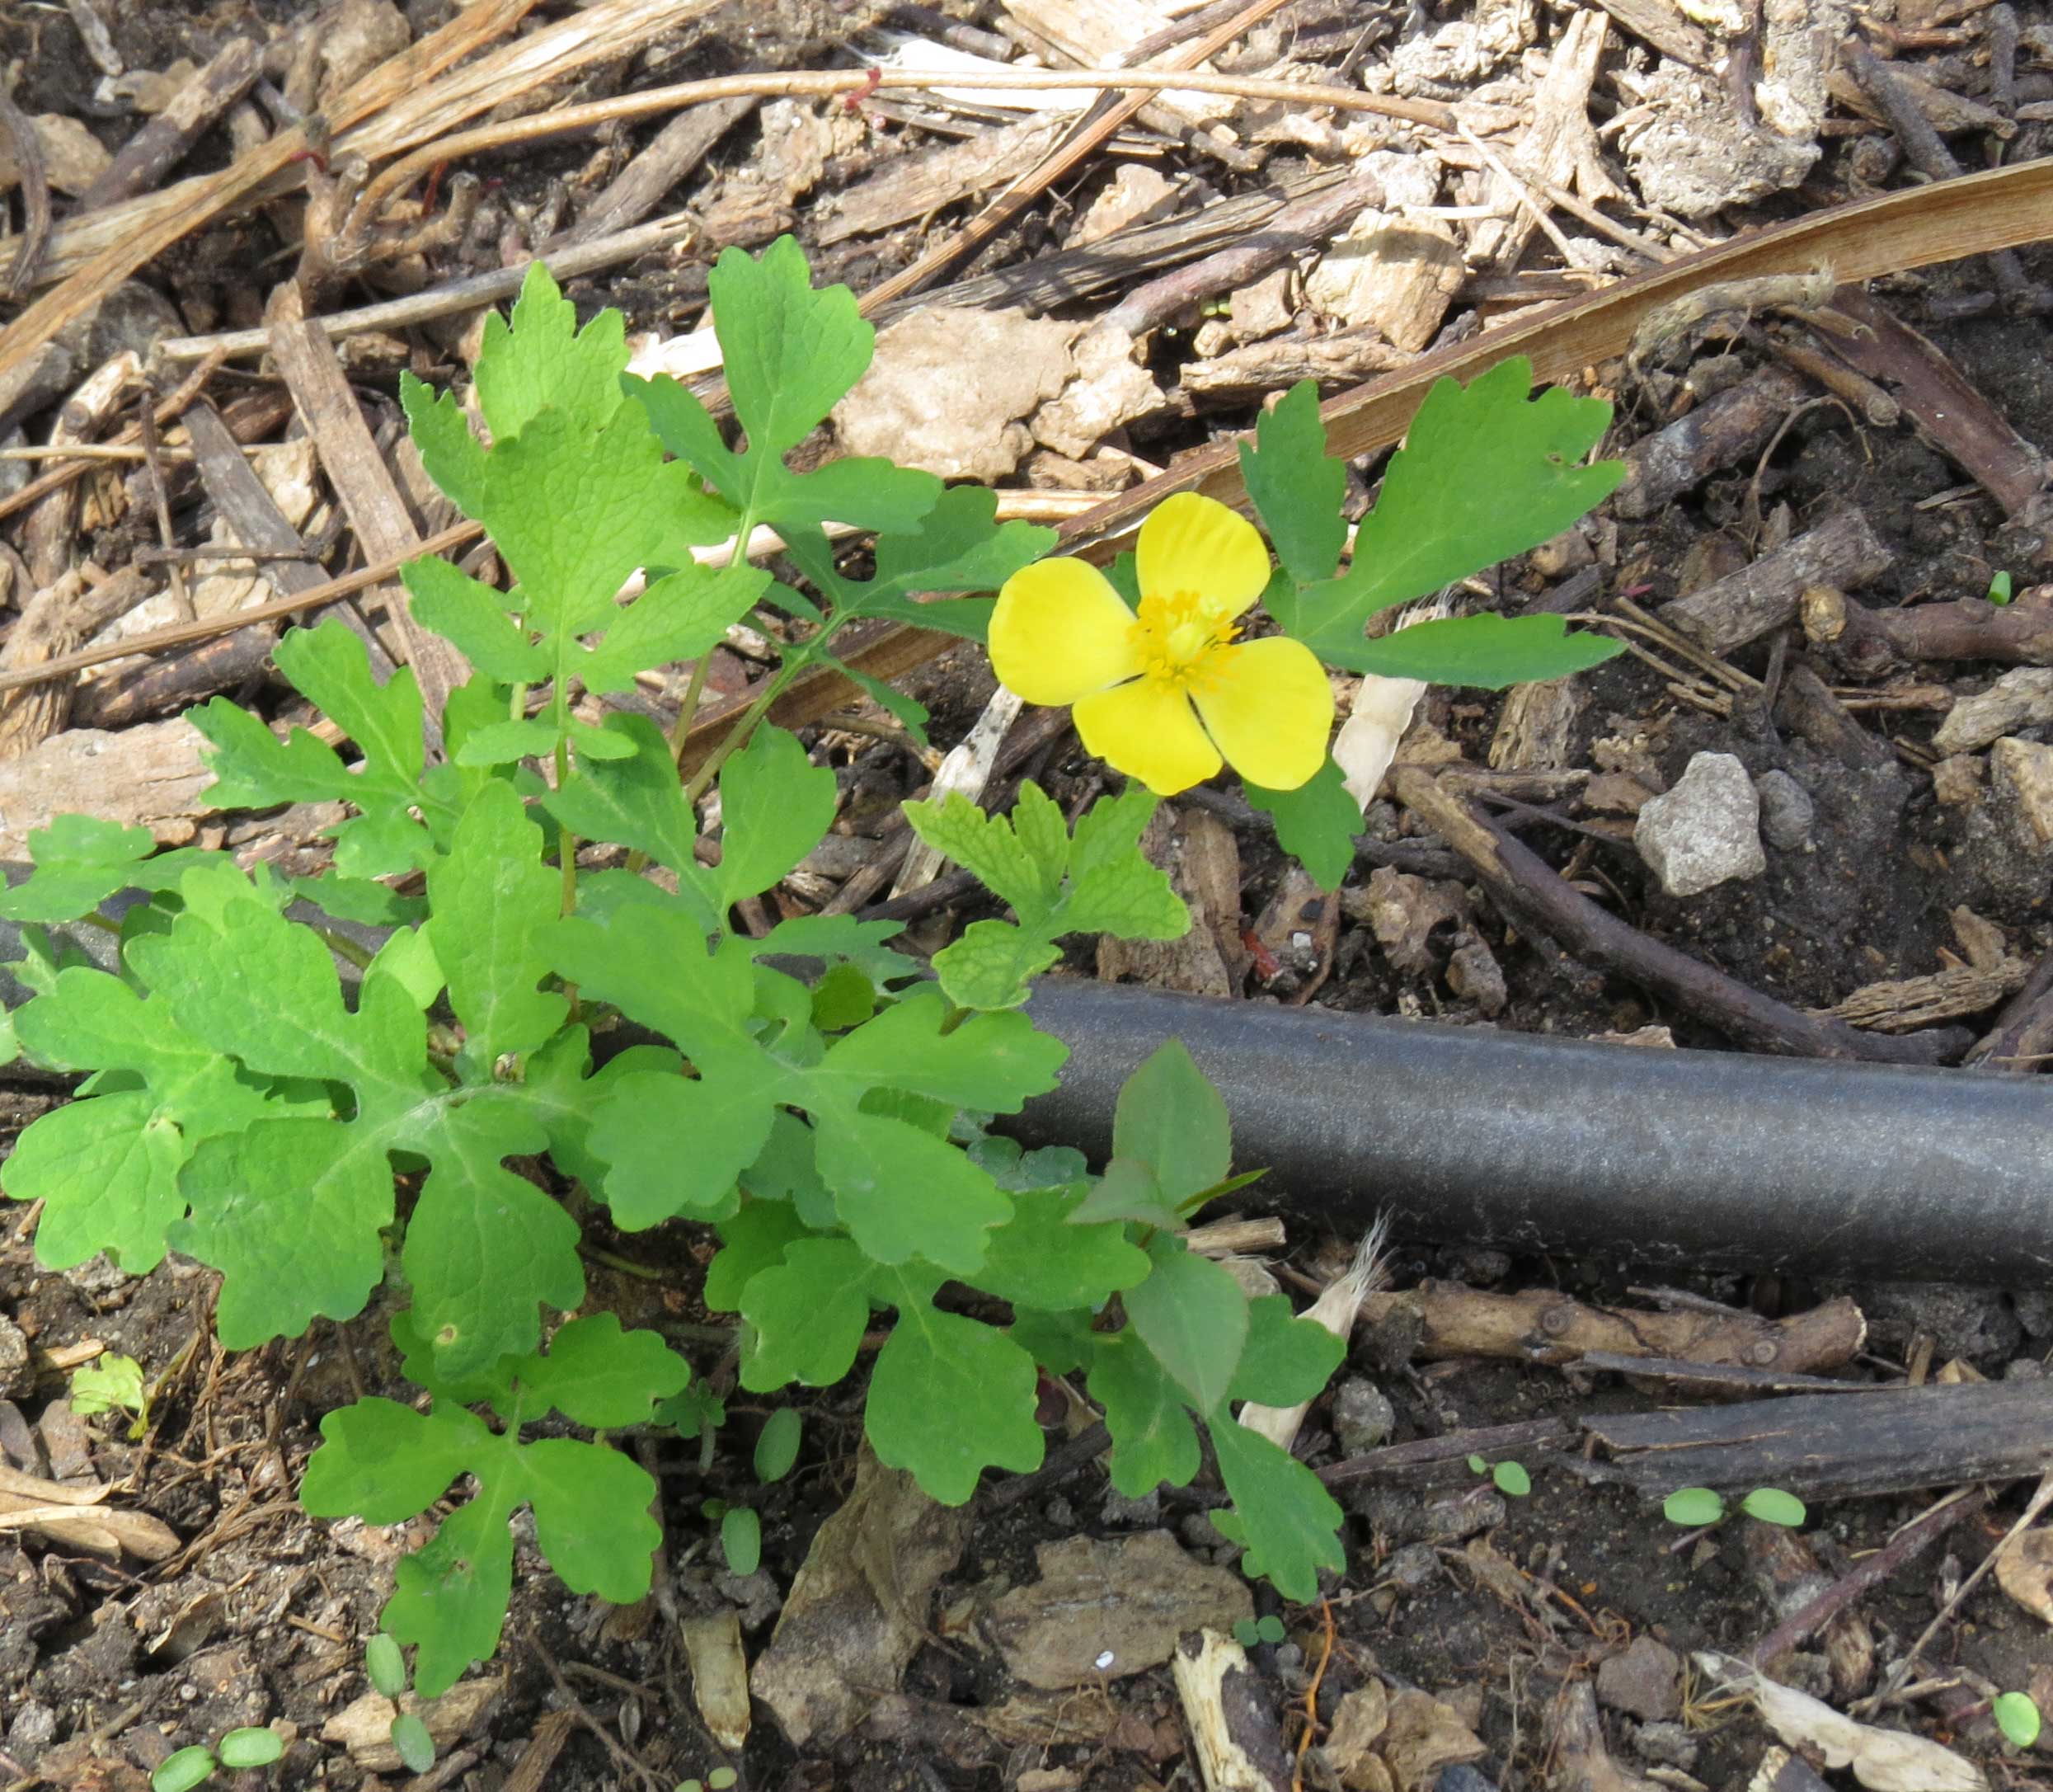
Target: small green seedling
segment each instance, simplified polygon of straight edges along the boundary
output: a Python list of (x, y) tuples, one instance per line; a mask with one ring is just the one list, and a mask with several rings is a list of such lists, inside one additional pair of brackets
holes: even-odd
[[(1728, 1514), (1726, 1502), (1715, 1489), (1694, 1486), (1675, 1490), (1664, 1501), (1663, 1515), (1671, 1522), (1685, 1528), (1698, 1529), (1717, 1524)], [(1801, 1500), (1783, 1490), (1763, 1487), (1752, 1491), (1740, 1503), (1740, 1511), (1758, 1521), (1794, 1529), (1806, 1522), (1807, 1511)]]
[(723, 1767), (710, 1771), (703, 1781), (695, 1778), (685, 1780), (679, 1783), (674, 1792), (726, 1792), (737, 1784), (738, 1776), (733, 1768)]
[(2012, 601), (2013, 594), (2013, 576), (2007, 571), (2000, 571), (1993, 574), (1985, 595), (1988, 601), (1998, 606), (2007, 605)]
[(408, 1678), (401, 1646), (388, 1634), (381, 1632), (373, 1637), (365, 1649), (366, 1671), (374, 1690), (385, 1698), (395, 1700), (406, 1690)]
[(1508, 1497), (1524, 1498), (1532, 1492), (1530, 1475), (1522, 1465), (1510, 1460), (1492, 1465), (1481, 1455), (1472, 1455), (1466, 1459), (1471, 1471), (1479, 1475), (1488, 1474), (1497, 1489)]
[(788, 1474), (796, 1463), (801, 1441), (802, 1421), (796, 1408), (781, 1407), (770, 1414), (757, 1439), (753, 1465), (758, 1480), (766, 1485), (778, 1482)]
[(1997, 1696), (1992, 1702), (1991, 1712), (2005, 1740), (2019, 1751), (2031, 1748), (2038, 1739), (2041, 1728), (2041, 1714), (2035, 1700), (2027, 1694), (2012, 1691)]
[(284, 1741), (275, 1731), (265, 1727), (244, 1727), (224, 1733), (213, 1749), (198, 1744), (176, 1751), (159, 1765), (151, 1776), (152, 1792), (189, 1792), (210, 1780), (218, 1766), (238, 1770), (269, 1766), (283, 1757)]
[(91, 1416), (117, 1409), (134, 1415), (127, 1433), (129, 1442), (140, 1441), (148, 1428), (149, 1395), (140, 1364), (135, 1358), (110, 1352), (95, 1362), (82, 1366), (73, 1372), (70, 1388), (73, 1411), (82, 1416)]
[(721, 1547), (732, 1573), (745, 1576), (754, 1573), (761, 1560), (761, 1536), (759, 1517), (754, 1509), (745, 1506), (731, 1506), (722, 1515), (721, 1521)]
[(417, 1774), (426, 1772), (435, 1765), (435, 1744), (427, 1727), (419, 1716), (410, 1713), (396, 1717), (390, 1729), (390, 1741), (407, 1771)]
[(1233, 1636), (1245, 1648), (1252, 1648), (1260, 1644), (1278, 1644), (1284, 1640), (1286, 1633), (1282, 1620), (1271, 1613), (1257, 1620), (1238, 1620), (1233, 1627)]

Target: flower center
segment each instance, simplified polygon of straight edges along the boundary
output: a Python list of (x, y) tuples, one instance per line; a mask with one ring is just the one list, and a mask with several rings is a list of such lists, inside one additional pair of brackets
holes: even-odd
[(1236, 621), (1221, 612), (1221, 606), (1195, 592), (1179, 590), (1163, 595), (1144, 595), (1129, 636), (1141, 657), (1143, 677), (1171, 684), (1189, 694), (1211, 689), (1224, 673), (1219, 651), (1233, 642), (1239, 632)]

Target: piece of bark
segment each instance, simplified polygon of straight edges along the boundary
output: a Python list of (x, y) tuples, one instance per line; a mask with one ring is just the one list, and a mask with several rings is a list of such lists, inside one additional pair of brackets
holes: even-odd
[[(1821, 1561), (1810, 1538), (1787, 1526), (1760, 1524), (1746, 1526), (1741, 1541), (1750, 1577), (1778, 1619), (1778, 1631), (1791, 1617), (1811, 1611), (1834, 1586), (1834, 1577)], [(1830, 1671), (1833, 1697), (1842, 1705), (1865, 1692), (1872, 1681), (1876, 1655), (1875, 1632), (1863, 1612), (1843, 1604), (1823, 1619), (1821, 1644)], [(1752, 1659), (1766, 1672), (1786, 1644), (1773, 1652), (1756, 1651)]]
[(1993, 967), (1955, 966), (1915, 978), (1882, 981), (1862, 986), (1831, 1007), (1812, 1011), (1879, 1032), (1904, 1032), (1947, 1019), (1985, 1014), (2026, 983), (2030, 971), (2022, 961), (2006, 958)]
[(733, 1753), (745, 1747), (751, 1724), (747, 1663), (740, 1634), (740, 1614), (730, 1606), (716, 1614), (686, 1619), (680, 1626), (681, 1638), (691, 1672), (694, 1701), (709, 1733), (720, 1747)]
[(1203, 809), (1163, 805), (1155, 811), (1140, 840), (1141, 850), (1165, 873), (1191, 911), (1192, 924), (1182, 937), (1171, 941), (1122, 940), (1106, 934), (1098, 943), (1095, 971), (1102, 981), (1137, 981), (1153, 986), (1225, 998), (1238, 995), (1248, 956), (1241, 941), (1241, 894), (1238, 845), (1230, 830)]
[(1994, 1026), (1971, 1050), (1963, 1062), (1968, 1066), (1995, 1072), (2034, 1069), (2044, 1056), (2053, 1054), (2053, 952), (2042, 956), (2027, 980), (2001, 1013)]
[(1041, 116), (988, 129), (975, 136), (890, 158), (882, 167), (821, 205), (815, 214), (822, 243), (830, 245), (852, 237), (879, 233), (1020, 177), (1045, 158), (1070, 126), (1067, 118)]
[[(40, 665), (71, 650), (154, 595), (156, 587), (145, 574), (133, 567), (92, 585), (76, 569), (30, 596), (0, 647), (0, 672)], [(20, 759), (69, 725), (76, 681), (67, 677), (0, 693), (0, 761)]]
[(1875, 1494), (2041, 1475), (2053, 1462), (2053, 1404), (2040, 1383), (2013, 1381), (1882, 1389), (1835, 1395), (1803, 1395), (1730, 1405), (1669, 1409), (1623, 1417), (1587, 1415), (1578, 1423), (1610, 1456), (1579, 1466), (1579, 1472), (1592, 1481), (1623, 1483), (1655, 1499), (1685, 1485), (1738, 1493), (1764, 1486), (1783, 1489), (1810, 1500)]
[(1708, 73), (1713, 72), (1721, 55), (1707, 34), (1690, 21), (1670, 0), (1600, 0), (1603, 7), (1623, 31), (1644, 41), (1665, 55)]
[(1872, 294), (1858, 287), (1842, 287), (1833, 297), (1830, 310), (1851, 319), (1856, 327), (1822, 338), (1826, 351), (1887, 389), (1925, 438), (1954, 461), (1995, 499), (2010, 520), (2031, 524), (2046, 514), (2053, 462), (2019, 434), (1990, 400), (1933, 341), (1905, 324)]
[(1400, 1313), (1419, 1324), (1416, 1356), (1431, 1360), (1474, 1356), (1561, 1366), (1596, 1350), (1619, 1357), (1669, 1357), (1704, 1365), (1741, 1365), (1793, 1374), (1815, 1374), (1844, 1366), (1863, 1347), (1867, 1325), (1857, 1305), (1843, 1296), (1783, 1319), (1769, 1320), (1740, 1310), (1628, 1310), (1589, 1305), (1549, 1290), (1501, 1296), (1452, 1284), (1429, 1283), (1412, 1291), (1369, 1294), (1363, 1302), (1364, 1316), (1378, 1326)]
[(1323, 390), (1408, 364), (1414, 358), (1396, 349), (1374, 327), (1362, 325), (1313, 336), (1281, 336), (1242, 345), (1210, 360), (1190, 362), (1182, 370), (1184, 393), (1212, 403), (1238, 402), (1285, 388), (1303, 379), (1314, 379)]
[(550, 249), (584, 244), (638, 223), (695, 170), (721, 137), (754, 111), (759, 101), (745, 97), (712, 102), (684, 110), (666, 125), (592, 201), (575, 223), (550, 240)]
[(1862, 512), (1844, 507), (1829, 514), (1804, 534), (1740, 571), (1687, 597), (1670, 601), (1656, 612), (1661, 620), (1722, 656), (1796, 619), (1805, 590), (1825, 585), (1845, 590), (1879, 576), (1893, 563), (1894, 555), (1876, 536)]
[(1336, 185), (1307, 192), (1283, 206), (1268, 223), (1239, 242), (1136, 289), (1102, 321), (1136, 337), (1206, 299), (1247, 285), (1308, 248), (1322, 247), (1341, 226), (1366, 208), (1379, 206), (1384, 197), (1384, 182), (1374, 173), (1363, 169)]
[(1831, 1625), (1868, 1590), (1905, 1565), (1939, 1536), (1988, 1504), (1988, 1492), (1977, 1489), (1947, 1500), (1896, 1531), (1886, 1545), (1866, 1555), (1845, 1575), (1800, 1606), (1786, 1613), (1774, 1630), (1750, 1652), (1750, 1658), (1764, 1671), (1781, 1655), (1798, 1646), (1821, 1627)]
[(213, 811), (202, 793), (214, 778), (199, 759), (204, 739), (183, 718), (146, 725), (115, 734), (74, 727), (52, 737), (21, 758), (0, 763), (0, 858), (21, 860), (28, 856), (27, 835), (63, 813), (87, 813), (121, 824), (148, 826), (160, 844), (184, 844), (195, 835), (197, 818)]
[[(377, 446), (331, 342), (317, 322), (289, 313), (298, 302), (296, 289), (282, 286), (269, 314), (273, 354), (369, 560), (383, 561), (409, 554), (419, 548), (421, 539), (392, 473)], [(395, 582), (378, 590), (420, 689), (430, 753), (439, 753), (441, 715), (450, 691), (467, 680), (471, 668), (454, 644), (414, 624), (405, 587)]]
[(80, 212), (123, 200), (157, 188), (165, 173), (183, 158), (198, 139), (251, 89), (261, 73), (261, 49), (252, 40), (233, 39), (189, 82), (179, 90), (167, 106), (134, 134), (78, 201)]
[(1786, 665), (1773, 713), (1777, 722), (1850, 768), (1872, 769), (1895, 758), (1888, 742), (1865, 729), (1810, 665), (1794, 658)]
[[(1587, 203), (1624, 197), (1604, 169), (1588, 111), (1590, 92), (1606, 44), (1609, 22), (1599, 12), (1576, 10), (1552, 50), (1547, 72), (1532, 91), (1532, 122), (1509, 161), (1513, 173), (1539, 186), (1573, 190)], [(1493, 169), (1485, 182), (1484, 201), (1502, 214), (1478, 222), (1468, 254), (1469, 264), (1507, 273), (1515, 266), (1539, 222), (1526, 192), (1519, 182)]]
[[(92, 443), (142, 381), (142, 364), (133, 351), (122, 351), (95, 370), (61, 406), (49, 439), (50, 447)], [(21, 549), (33, 581), (39, 587), (52, 583), (73, 564), (78, 548), (77, 535), (81, 501), (78, 482), (68, 482), (53, 490), (36, 505), (22, 526)]]
[(11, 261), (0, 273), (0, 299), (17, 299), (33, 288), (51, 226), (50, 187), (41, 141), (35, 126), (4, 92), (0, 92), (0, 139), (4, 139), (21, 196), (23, 222)]
[(1513, 1457), (1531, 1466), (1542, 1453), (1557, 1453), (1572, 1446), (1576, 1438), (1571, 1423), (1562, 1417), (1473, 1428), (1381, 1447), (1319, 1469), (1319, 1479), (1329, 1486), (1372, 1482), (1385, 1485), (1430, 1484), (1446, 1480), (1471, 1483), (1474, 1478), (1466, 1462), (1471, 1455)]
[(1755, 1049), (1801, 1056), (1927, 1064), (1945, 1061), (1968, 1042), (1950, 1030), (1897, 1038), (1863, 1033), (1842, 1023), (1806, 1015), (1651, 938), (1574, 890), (1529, 848), (1480, 816), (1422, 769), (1399, 765), (1391, 775), (1398, 800), (1471, 863), (1494, 902), (1522, 930), (1547, 934), (1570, 953), (1640, 982), (1696, 1018)]
[(1713, 473), (1732, 465), (1763, 448), (1804, 397), (1803, 380), (1783, 367), (1767, 365), (1633, 446), (1624, 457), (1626, 473), (1611, 501), (1616, 515), (1632, 520), (1651, 515)]
[(218, 693), (232, 692), (265, 673), (277, 639), (275, 624), (257, 623), (167, 657), (157, 659), (134, 670), (119, 673), (87, 683), (72, 705), (71, 726), (115, 731), (181, 710)]
[(1249, 1666), (1243, 1648), (1229, 1635), (1210, 1630), (1189, 1633), (1178, 1642), (1172, 1672), (1206, 1792), (1289, 1792), (1293, 1776), (1276, 1723), (1275, 1700)]
[(1549, 1782), (1558, 1786), (1588, 1789), (1588, 1792), (1660, 1792), (1660, 1784), (1626, 1770), (1611, 1756), (1598, 1710), (1595, 1687), (1588, 1678), (1579, 1678), (1563, 1685), (1548, 1709), (1547, 1757), (1553, 1767)]

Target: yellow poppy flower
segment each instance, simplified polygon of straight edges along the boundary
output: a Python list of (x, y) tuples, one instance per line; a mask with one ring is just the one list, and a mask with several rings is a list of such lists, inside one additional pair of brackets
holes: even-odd
[(989, 627), (989, 657), (998, 680), (1028, 703), (1070, 707), (1085, 747), (1160, 795), (1172, 795), (1205, 780), (1228, 762), (1249, 783), (1272, 789), (1298, 788), (1324, 763), (1334, 706), (1324, 668), (1304, 644), (1284, 637), (1238, 642), (1239, 622), (1270, 579), (1268, 551), (1254, 526), (1222, 503), (1194, 493), (1167, 498), (1150, 514), (1138, 534), (1139, 614), (1134, 613), (1097, 567), (1070, 557), (1041, 560), (1016, 574), (1003, 586)]

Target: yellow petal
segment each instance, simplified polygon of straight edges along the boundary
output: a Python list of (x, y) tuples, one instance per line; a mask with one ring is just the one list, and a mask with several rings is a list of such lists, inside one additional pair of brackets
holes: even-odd
[(1139, 671), (1139, 658), (1132, 638), (1135, 618), (1098, 569), (1073, 557), (1042, 559), (1013, 575), (1002, 588), (990, 620), (988, 637), (990, 664), (1000, 681), (1029, 703), (1051, 707), (1070, 704), (1088, 694), (1102, 690)]
[(1074, 705), (1073, 717), (1086, 749), (1117, 769), (1139, 778), (1158, 795), (1172, 795), (1210, 777), (1220, 770), (1221, 759), (1193, 714), (1188, 698), (1174, 684), (1162, 680), (1139, 679), (1080, 699)]
[(1136, 544), (1138, 585), (1144, 596), (1168, 596), (1179, 592), (1196, 593), (1219, 604), (1224, 615), (1238, 615), (1254, 603), (1266, 585), (1271, 571), (1269, 556), (1260, 534), (1247, 520), (1220, 502), (1193, 492), (1172, 496), (1155, 508), (1141, 527)]
[(1206, 729), (1227, 761), (1247, 781), (1272, 790), (1295, 789), (1310, 779), (1325, 760), (1335, 706), (1325, 670), (1310, 649), (1294, 639), (1275, 636), (1219, 649), (1207, 667), (1217, 666), (1217, 680), (1195, 698)]

